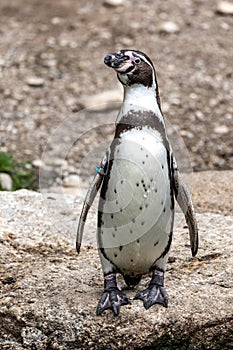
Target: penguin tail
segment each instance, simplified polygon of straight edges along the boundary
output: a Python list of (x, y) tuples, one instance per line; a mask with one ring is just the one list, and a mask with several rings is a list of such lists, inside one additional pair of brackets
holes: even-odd
[(136, 276), (133, 276), (125, 275), (123, 276), (126, 283), (128, 287), (133, 287), (137, 285), (137, 283), (138, 285), (141, 279), (141, 276), (140, 275)]

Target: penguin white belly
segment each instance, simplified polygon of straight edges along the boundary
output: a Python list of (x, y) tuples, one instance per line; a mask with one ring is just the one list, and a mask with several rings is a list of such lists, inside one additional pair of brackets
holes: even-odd
[(105, 199), (100, 198), (100, 203), (99, 207), (102, 211), (98, 241), (99, 247), (104, 249), (105, 256), (111, 262), (124, 274), (132, 276), (147, 273), (150, 269), (155, 261), (161, 257), (168, 244), (173, 222), (173, 210), (171, 201), (169, 172), (167, 158), (167, 151), (163, 143), (161, 135), (155, 130), (146, 127), (140, 130), (138, 129), (132, 129), (122, 133), (120, 138), (113, 141), (117, 143), (112, 148), (112, 152), (111, 156), (113, 159), (105, 195)]

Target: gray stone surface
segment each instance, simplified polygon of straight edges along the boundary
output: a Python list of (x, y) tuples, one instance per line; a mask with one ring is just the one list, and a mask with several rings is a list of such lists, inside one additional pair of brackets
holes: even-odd
[[(95, 215), (96, 205), (91, 209), (84, 238), (84, 244), (79, 256), (75, 253), (74, 245), (77, 222), (85, 190), (81, 188), (76, 197), (62, 194), (41, 194), (24, 190), (13, 192), (0, 192), (0, 254), (1, 258), (0, 277), (1, 294), (0, 307), (0, 348), (12, 350), (33, 349), (40, 350), (57, 349), (61, 350), (90, 349), (233, 349), (233, 238), (232, 234), (233, 216), (210, 213), (202, 213), (197, 215), (200, 231), (200, 248), (197, 258), (191, 258), (187, 229), (181, 214), (177, 214), (176, 224), (170, 262), (167, 266), (165, 284), (170, 297), (168, 310), (157, 305), (146, 311), (140, 301), (132, 301), (131, 305), (122, 307), (119, 317), (114, 317), (110, 312), (106, 312), (100, 317), (95, 316), (95, 309), (102, 290), (102, 273), (95, 245)], [(148, 280), (147, 275), (135, 290), (126, 291), (132, 300), (138, 288), (143, 288)], [(119, 283), (123, 286), (123, 281), (119, 276)]]

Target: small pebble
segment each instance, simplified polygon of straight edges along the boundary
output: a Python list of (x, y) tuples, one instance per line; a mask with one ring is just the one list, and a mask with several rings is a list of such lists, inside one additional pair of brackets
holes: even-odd
[(224, 1), (220, 1), (219, 3), (218, 1), (217, 8), (217, 13), (224, 15), (233, 15), (233, 4), (232, 2)]
[(32, 165), (36, 168), (40, 168), (40, 167), (44, 166), (44, 162), (40, 159), (36, 159), (32, 161)]
[(26, 81), (29, 86), (34, 87), (42, 87), (44, 84), (44, 79), (39, 77), (29, 77)]
[(111, 7), (116, 7), (120, 6), (124, 4), (124, 1), (122, 0), (105, 0), (104, 3), (104, 5)]
[(69, 175), (65, 178), (64, 178), (63, 182), (63, 186), (66, 187), (79, 187), (80, 185), (80, 177), (78, 175), (72, 174), (70, 175)]
[(215, 133), (223, 135), (228, 133), (229, 132), (229, 128), (225, 125), (219, 125), (215, 127), (214, 130)]
[(54, 25), (56, 25), (61, 24), (62, 20), (62, 18), (58, 17), (54, 17), (51, 19), (51, 23)]
[(159, 27), (159, 31), (160, 33), (164, 33), (171, 34), (178, 33), (180, 30), (179, 26), (174, 22), (168, 21), (166, 21), (162, 23), (161, 24)]
[(0, 173), (0, 187), (5, 190), (10, 191), (12, 191), (13, 187), (13, 183), (11, 178), (9, 174), (5, 173)]
[(3, 67), (4, 67), (6, 63), (4, 59), (0, 58), (0, 66)]

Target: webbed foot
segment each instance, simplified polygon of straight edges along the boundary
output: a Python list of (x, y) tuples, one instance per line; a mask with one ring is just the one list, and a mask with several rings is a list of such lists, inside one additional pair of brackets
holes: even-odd
[(143, 301), (143, 304), (146, 309), (150, 308), (152, 305), (156, 304), (160, 304), (167, 308), (168, 306), (168, 295), (164, 287), (164, 272), (157, 270), (153, 271), (153, 275), (148, 287), (144, 290), (139, 292), (135, 295), (134, 299), (138, 299)]
[(116, 279), (116, 275), (114, 274), (110, 274), (105, 276), (105, 287), (104, 292), (102, 296), (99, 301), (97, 308), (97, 315), (101, 315), (105, 310), (110, 309), (111, 309), (116, 316), (118, 315), (120, 310), (120, 306), (128, 304), (130, 304), (130, 300), (126, 294), (122, 293), (118, 287), (117, 286)]

